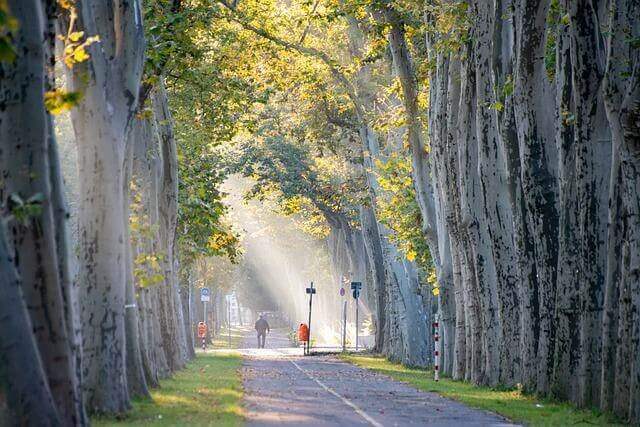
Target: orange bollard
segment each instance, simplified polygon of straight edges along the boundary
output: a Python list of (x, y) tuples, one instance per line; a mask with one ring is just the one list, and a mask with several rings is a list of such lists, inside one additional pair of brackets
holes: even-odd
[(301, 323), (298, 329), (298, 340), (301, 342), (305, 342), (309, 341), (309, 329), (307, 325), (303, 323)]
[(207, 326), (205, 322), (199, 322), (197, 327), (198, 337), (201, 338), (202, 349), (205, 350), (206, 348), (206, 344)]

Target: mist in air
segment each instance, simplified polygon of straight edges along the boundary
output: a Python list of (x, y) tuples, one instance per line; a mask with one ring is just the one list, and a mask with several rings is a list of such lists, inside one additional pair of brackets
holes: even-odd
[[(241, 244), (243, 255), (238, 268), (243, 274), (236, 274), (234, 286), (240, 304), (253, 310), (256, 315), (263, 311), (281, 312), (287, 318), (292, 329), (308, 321), (309, 300), (305, 290), (313, 282), (317, 292), (314, 296), (311, 321), (312, 337), (316, 346), (336, 346), (341, 344), (343, 305), (347, 303), (347, 345), (355, 345), (355, 304), (347, 284), (344, 297), (340, 295), (341, 279), (332, 273), (325, 239), (317, 239), (304, 232), (296, 222), (296, 218), (279, 214), (274, 203), (269, 201), (246, 200), (243, 196), (252, 184), (249, 179), (232, 175), (223, 186), (223, 191), (227, 193), (225, 203), (229, 208), (228, 217), (235, 231), (241, 235)], [(370, 311), (361, 298), (360, 303), (360, 345), (367, 344), (371, 341), (370, 332)]]

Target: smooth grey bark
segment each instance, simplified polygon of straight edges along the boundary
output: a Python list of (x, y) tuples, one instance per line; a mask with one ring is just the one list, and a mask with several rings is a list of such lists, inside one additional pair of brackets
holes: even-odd
[[(69, 220), (71, 214), (65, 194), (65, 183), (63, 179), (63, 172), (54, 125), (54, 117), (49, 113), (47, 117), (49, 177), (51, 188), (51, 199), (55, 228), (55, 236), (60, 286), (62, 294), (64, 315), (67, 329), (68, 343), (73, 359), (71, 368), (75, 373), (73, 380), (75, 390), (69, 398), (73, 400), (69, 403), (75, 405), (73, 421), (78, 425), (87, 425), (89, 421), (85, 409), (82, 393), (82, 329), (80, 321), (80, 312), (77, 283), (71, 269), (72, 258), (70, 245)], [(45, 90), (54, 90), (56, 81), (54, 68), (56, 48), (56, 30), (59, 26), (58, 17), (58, 4), (53, 0), (44, 1), (46, 20), (45, 36), (48, 42), (45, 51), (45, 68), (46, 77), (45, 82)]]
[(374, 351), (385, 353), (389, 350), (385, 348), (389, 341), (387, 334), (388, 321), (386, 288), (385, 285), (385, 276), (382, 251), (376, 225), (375, 215), (370, 207), (364, 206), (360, 206), (360, 223), (365, 247), (368, 260), (367, 264), (370, 270), (371, 283), (373, 288), (373, 292), (376, 297), (374, 306), (376, 314), (377, 325), (376, 326)]
[(517, 361), (520, 381), (527, 390), (535, 389), (537, 373), (537, 354), (539, 323), (538, 310), (538, 275), (536, 269), (534, 247), (525, 202), (520, 151), (514, 107), (515, 95), (513, 90), (514, 82), (516, 32), (514, 18), (514, 2), (510, 0), (501, 0), (495, 3), (493, 21), (494, 25), (491, 60), (495, 99), (501, 102), (503, 109), (495, 105), (495, 111), (499, 133), (498, 143), (500, 152), (505, 162), (505, 184), (503, 188), (511, 208), (515, 256), (516, 265), (511, 267), (518, 287), (520, 342)]
[(156, 362), (154, 332), (149, 316), (153, 316), (149, 309), (150, 302), (149, 289), (141, 289), (136, 298), (139, 314), (138, 312), (139, 323), (138, 321), (141, 352), (141, 362), (146, 382), (148, 387), (159, 387), (159, 379), (158, 370)]
[[(20, 26), (11, 37), (18, 56), (12, 63), (3, 63), (0, 67), (0, 139), (2, 146), (0, 153), (0, 168), (3, 178), (0, 184), (0, 203), (6, 213), (5, 222), (10, 238), (4, 251), (13, 263), (16, 271), (6, 270), (7, 285), (21, 282), (23, 302), (16, 308), (27, 307), (31, 331), (19, 338), (37, 343), (38, 361), (30, 373), (34, 375), (39, 365), (44, 369), (46, 385), (54, 400), (56, 416), (52, 420), (67, 426), (86, 423), (83, 410), (76, 367), (78, 354), (74, 345), (74, 317), (66, 254), (58, 251), (65, 249), (64, 213), (60, 208), (60, 178), (51, 119), (44, 106), (44, 94), (49, 83), (45, 65), (51, 54), (49, 40), (44, 30), (49, 27), (49, 18), (42, 2), (36, 1), (23, 2), (13, 1), (7, 4)], [(9, 343), (7, 349), (22, 349), (30, 353), (29, 345), (16, 343), (8, 337)], [(13, 289), (8, 289), (6, 297), (15, 301), (16, 295)], [(35, 384), (33, 390), (38, 397), (46, 398)], [(16, 354), (10, 354), (10, 362), (15, 362)], [(17, 310), (9, 320), (17, 320)], [(25, 357), (33, 361), (33, 356), (25, 353)], [(21, 413), (22, 417), (28, 415), (33, 418), (34, 414)], [(46, 400), (41, 409), (46, 409)], [(14, 386), (22, 387), (17, 381)]]
[(193, 317), (192, 305), (193, 293), (192, 289), (193, 287), (191, 276), (191, 267), (182, 265), (186, 272), (186, 284), (181, 285), (180, 294), (182, 300), (182, 304), (184, 324), (183, 325), (185, 332), (187, 360), (191, 360), (195, 358), (195, 349), (194, 334), (192, 333)]
[(182, 303), (179, 294), (179, 286), (177, 282), (177, 271), (176, 240), (178, 179), (176, 142), (173, 133), (173, 122), (168, 107), (166, 93), (163, 85), (158, 85), (152, 95), (154, 115), (158, 127), (160, 162), (160, 184), (158, 198), (158, 207), (160, 215), (159, 234), (164, 260), (165, 285), (163, 289), (165, 306), (164, 315), (163, 334), (165, 345), (172, 370), (176, 370), (183, 367), (187, 357), (186, 342), (182, 312)]
[(511, 206), (508, 195), (507, 164), (501, 147), (496, 104), (499, 100), (494, 87), (494, 80), (491, 59), (494, 54), (495, 24), (496, 14), (491, 4), (487, 2), (472, 2), (471, 13), (476, 19), (474, 36), (475, 44), (473, 61), (476, 69), (476, 132), (478, 144), (478, 161), (479, 177), (481, 184), (482, 216), (491, 252), (488, 257), (494, 265), (496, 277), (496, 283), (491, 304), (497, 306), (498, 336), (498, 360), (493, 359), (487, 363), (497, 363), (498, 367), (489, 377), (489, 384), (495, 385), (499, 383), (514, 386), (519, 378), (519, 353), (512, 350), (519, 347), (520, 336), (517, 262), (515, 255), (513, 222)]
[(125, 198), (123, 218), (124, 223), (125, 261), (125, 278), (126, 282), (125, 299), (126, 368), (127, 385), (130, 396), (135, 397), (146, 397), (150, 396), (143, 368), (139, 321), (139, 310), (136, 297), (136, 286), (134, 276), (134, 261), (131, 234), (129, 226), (131, 197), (130, 190), (132, 178), (134, 157), (134, 150), (135, 144), (140, 142), (142, 123), (137, 118), (132, 125), (132, 129), (125, 157), (123, 191)]
[(436, 68), (430, 77), (435, 86), (430, 92), (430, 105), (429, 124), (431, 157), (436, 193), (434, 199), (436, 206), (439, 268), (436, 269), (439, 292), (438, 300), (441, 328), (440, 340), (441, 370), (443, 374), (459, 378), (464, 376), (464, 372), (454, 371), (455, 367), (461, 368), (466, 355), (464, 345), (465, 328), (462, 298), (461, 275), (458, 252), (458, 241), (454, 231), (458, 229), (459, 219), (459, 193), (457, 183), (458, 157), (454, 141), (458, 118), (460, 77), (459, 72), (459, 61), (450, 59), (447, 54), (436, 54)]
[[(553, 318), (555, 311), (555, 290), (557, 275), (556, 262), (558, 255), (557, 235), (558, 231), (556, 160), (554, 137), (553, 109), (547, 107), (553, 104), (552, 90), (546, 76), (544, 64), (545, 32), (546, 19), (550, 1), (519, 0), (514, 2), (514, 23), (516, 32), (514, 78), (514, 114), (518, 140), (521, 168), (521, 177), (527, 224), (530, 231), (533, 245), (537, 278), (537, 297), (531, 298), (536, 302), (539, 322), (537, 341), (537, 369), (535, 391), (542, 393), (548, 393), (552, 374), (555, 333)], [(527, 388), (534, 385), (524, 377), (524, 384)]]
[[(501, 354), (499, 384), (521, 382), (525, 389), (545, 395), (552, 394), (586, 407), (595, 403), (633, 420), (637, 405), (637, 342), (636, 242), (638, 194), (638, 104), (637, 55), (628, 41), (640, 32), (637, 24), (640, 11), (636, 2), (564, 2), (549, 15), (549, 2), (500, 0), (495, 2), (472, 2), (469, 10), (471, 50), (451, 53), (437, 45), (439, 34), (427, 36), (428, 57), (435, 64), (430, 77), (429, 131), (438, 218), (447, 218), (437, 229), (440, 248), (449, 240), (455, 297), (456, 324), (454, 377), (481, 380), (488, 371), (476, 361), (487, 360), (492, 331), (486, 328), (497, 318), (490, 312), (496, 309), (501, 326), (500, 340), (511, 339), (510, 352)], [(462, 61), (462, 76), (447, 58), (449, 54)], [(446, 160), (451, 145), (458, 152), (458, 164)], [(495, 289), (492, 283), (491, 262), (495, 268)], [(458, 115), (458, 124), (451, 127), (451, 120)], [(449, 108), (458, 101), (459, 110)], [(555, 58), (548, 48), (555, 47)], [(548, 66), (555, 59), (555, 69)]]
[(459, 256), (462, 279), (463, 298), (465, 309), (466, 354), (465, 379), (478, 384), (485, 382), (485, 360), (487, 347), (482, 335), (483, 329), (495, 331), (496, 326), (489, 323), (492, 318), (486, 292), (481, 291), (482, 287), (489, 284), (478, 282), (491, 277), (490, 272), (478, 255), (481, 236), (478, 222), (475, 216), (479, 209), (480, 196), (477, 169), (477, 147), (475, 123), (475, 105), (473, 101), (475, 92), (475, 71), (469, 63), (464, 63), (461, 68), (461, 81), (458, 132), (458, 163), (460, 168), (458, 182), (460, 189), (460, 216), (458, 234), (460, 255)]
[(77, 285), (73, 279), (70, 269), (70, 260), (67, 222), (70, 214), (64, 194), (64, 186), (57, 143), (54, 137), (53, 120), (49, 116), (49, 138), (48, 155), (51, 184), (51, 202), (53, 210), (56, 233), (55, 237), (61, 288), (64, 305), (64, 312), (70, 349), (73, 359), (71, 368), (75, 374), (73, 379), (75, 391), (73, 395), (76, 415), (74, 421), (78, 425), (87, 425), (88, 421), (81, 392), (82, 386), (82, 371), (81, 326), (79, 316), (79, 306)]
[(84, 93), (81, 102), (71, 111), (78, 149), (81, 199), (79, 203), (80, 253), (80, 285), (82, 306), (84, 391), (88, 410), (94, 413), (122, 413), (130, 407), (126, 380), (125, 301), (125, 228), (123, 218), (125, 199), (123, 192), (124, 184), (124, 164), (128, 132), (136, 109), (143, 62), (144, 47), (140, 1), (118, 1), (106, 3), (99, 1), (84, 1), (77, 4), (78, 16), (74, 30), (101, 37), (99, 43), (94, 43), (88, 48), (90, 59), (73, 67), (68, 73), (70, 88)]
[[(491, 244), (489, 232), (487, 228), (489, 220), (486, 214), (487, 199), (492, 197), (495, 192), (496, 183), (486, 182), (487, 176), (482, 174), (486, 169), (482, 164), (483, 151), (486, 155), (492, 149), (491, 144), (495, 144), (495, 135), (488, 135), (486, 97), (486, 71), (470, 63), (469, 68), (475, 69), (474, 75), (469, 78), (475, 87), (467, 89), (472, 102), (477, 104), (471, 109), (474, 114), (471, 118), (470, 131), (475, 132), (472, 138), (468, 139), (467, 147), (461, 154), (461, 168), (460, 175), (465, 181), (462, 194), (462, 211), (470, 252), (470, 261), (474, 264), (475, 280), (473, 285), (478, 295), (482, 316), (481, 324), (475, 326), (483, 329), (482, 338), (482, 361), (481, 372), (475, 373), (475, 382), (496, 386), (500, 377), (500, 351), (497, 344), (501, 341), (502, 320), (498, 315), (498, 278), (496, 270), (495, 259), (491, 252)], [(467, 53), (471, 58), (480, 52), (476, 46), (470, 47)], [(496, 164), (490, 174), (497, 175)]]
[[(555, 323), (556, 321), (556, 333), (554, 371), (551, 388), (552, 395), (566, 400), (577, 394), (578, 386), (577, 372), (580, 348), (577, 336), (580, 326), (579, 290), (580, 282), (578, 265), (579, 261), (578, 222), (578, 213), (576, 203), (575, 145), (574, 126), (570, 120), (559, 120), (556, 126), (556, 143), (559, 155), (559, 166), (558, 179), (560, 183), (558, 197), (560, 209), (559, 226), (559, 249)], [(559, 111), (573, 112), (572, 69), (571, 65), (569, 31), (568, 26), (559, 24), (557, 31), (556, 62), (555, 74), (556, 84), (556, 99), (555, 108)]]
[[(388, 355), (409, 365), (418, 366), (425, 366), (431, 358), (426, 341), (428, 335), (421, 297), (411, 283), (410, 276), (401, 261), (396, 247), (389, 240), (390, 231), (376, 220), (376, 225), (373, 229), (374, 239), (377, 231), (382, 256), (383, 265), (377, 268), (384, 268), (387, 293), (387, 318), (389, 322), (385, 326), (385, 330), (390, 332), (389, 338)], [(368, 115), (375, 112), (373, 100), (375, 96), (367, 86), (370, 71), (369, 66), (363, 66), (359, 71), (356, 86), (359, 92), (353, 94), (359, 122), (359, 135), (365, 162), (365, 172), (373, 212), (375, 217), (376, 198), (381, 191), (377, 182), (375, 161), (380, 160), (384, 161), (385, 153), (378, 140), (378, 136), (369, 122)], [(350, 53), (354, 57), (361, 55), (363, 47), (363, 36), (355, 19), (349, 18), (349, 31)]]
[(3, 309), (0, 315), (0, 360), (8, 373), (6, 389), (10, 419), (17, 425), (50, 426), (59, 426), (63, 425), (50, 390), (47, 377), (32, 330), (32, 325), (22, 292), (22, 284), (14, 265), (6, 237), (4, 225), (0, 225), (0, 270), (2, 279), (0, 283), (0, 305)]
[(625, 0), (611, 1), (608, 13), (609, 25), (606, 67), (604, 77), (603, 93), (607, 116), (612, 135), (612, 161), (609, 206), (609, 246), (607, 250), (607, 272), (604, 303), (601, 407), (613, 410), (618, 415), (636, 423), (640, 421), (640, 364), (638, 354), (640, 338), (639, 293), (640, 273), (640, 205), (638, 201), (640, 188), (640, 143), (638, 103), (640, 98), (640, 80), (638, 74), (639, 58), (628, 42), (630, 34), (637, 37), (640, 20), (640, 9), (636, 2)]
[[(373, 237), (378, 236), (380, 246), (388, 296), (386, 310), (393, 315), (387, 317), (392, 322), (388, 326), (391, 333), (388, 352), (389, 357), (411, 366), (425, 366), (431, 358), (427, 350), (427, 329), (422, 305), (416, 288), (412, 286), (409, 277), (397, 249), (389, 240), (390, 231), (376, 220), (373, 229)], [(369, 125), (362, 125), (360, 132), (361, 142), (368, 145), (362, 148), (368, 153), (365, 157), (365, 169), (369, 171), (375, 171), (374, 163), (378, 160), (385, 160), (379, 144), (378, 137)], [(381, 190), (373, 172), (366, 172), (372, 208), (375, 214), (376, 196)]]
[(604, 70), (603, 42), (598, 20), (599, 2), (569, 2), (568, 8), (570, 21), (571, 57), (574, 95), (576, 151), (575, 155), (576, 193), (576, 207), (578, 211), (580, 299), (580, 353), (578, 393), (573, 400), (584, 407), (599, 401), (600, 386), (601, 330), (606, 251), (606, 230), (608, 191), (607, 177), (611, 161), (611, 139), (600, 89)]
[[(140, 122), (139, 139), (134, 148), (133, 175), (135, 192), (133, 196), (141, 206), (140, 214), (145, 225), (141, 241), (136, 242), (135, 257), (148, 255), (157, 256), (162, 256), (162, 247), (159, 234), (159, 223), (160, 219), (159, 208), (160, 169), (158, 133), (155, 121), (151, 119), (145, 119)], [(143, 331), (140, 336), (142, 341), (142, 359), (146, 378), (149, 386), (156, 386), (160, 378), (167, 377), (170, 371), (165, 347), (161, 333), (162, 329), (161, 322), (163, 315), (160, 304), (164, 297), (163, 286), (165, 281), (144, 286), (140, 284), (135, 285), (139, 288), (138, 302), (139, 306), (139, 322)], [(147, 270), (145, 274), (156, 275), (157, 271)]]

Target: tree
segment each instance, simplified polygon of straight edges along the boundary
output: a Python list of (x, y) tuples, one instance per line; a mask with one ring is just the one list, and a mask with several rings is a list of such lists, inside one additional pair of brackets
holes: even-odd
[[(125, 369), (125, 243), (125, 222), (124, 172), (128, 135), (137, 107), (144, 51), (141, 9), (139, 1), (103, 3), (98, 1), (86, 1), (76, 5), (77, 13), (71, 12), (64, 30), (72, 37), (98, 37), (100, 41), (85, 47), (89, 60), (68, 67), (68, 78), (71, 91), (83, 93), (81, 101), (71, 112), (78, 149), (81, 199), (79, 205), (80, 249), (81, 269), (80, 273), (83, 335), (83, 372), (87, 407), (93, 413), (120, 413), (130, 408)], [(113, 16), (113, 21), (104, 20), (105, 16)]]
[(2, 357), (9, 367), (16, 368), (27, 361), (29, 368), (11, 373), (9, 381), (10, 409), (21, 422), (42, 425), (82, 425), (86, 423), (76, 363), (80, 360), (75, 341), (76, 327), (74, 309), (74, 291), (69, 280), (65, 222), (66, 212), (62, 196), (62, 183), (51, 116), (45, 108), (47, 97), (51, 95), (52, 82), (46, 66), (53, 58), (51, 33), (47, 32), (53, 21), (50, 11), (41, 1), (0, 3), (0, 12), (10, 34), (11, 46), (6, 47), (15, 53), (0, 64), (1, 88), (5, 95), (0, 114), (0, 133), (2, 144), (0, 164), (4, 178), (0, 187), (0, 204), (4, 213), (0, 250), (2, 258), (2, 308), (8, 312), (3, 322)]

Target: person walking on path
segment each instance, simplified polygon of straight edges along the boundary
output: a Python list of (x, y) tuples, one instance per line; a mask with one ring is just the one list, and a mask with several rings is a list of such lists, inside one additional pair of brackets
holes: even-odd
[(255, 326), (256, 332), (257, 330), (258, 346), (260, 348), (265, 348), (266, 334), (268, 332), (270, 332), (270, 326), (266, 320), (264, 315), (260, 315), (259, 319), (256, 321)]

